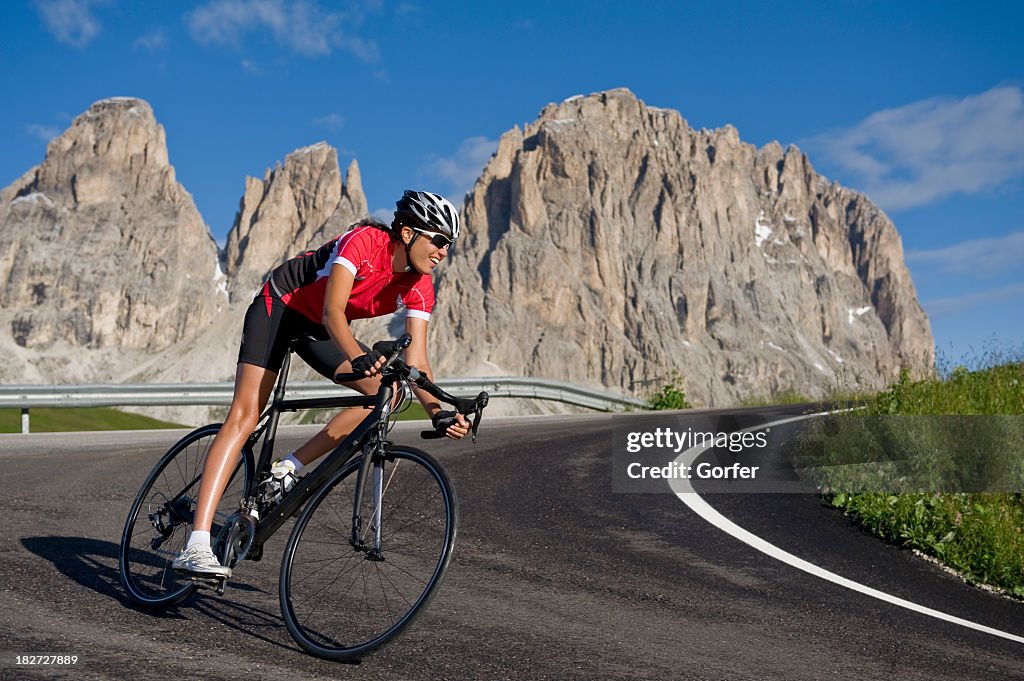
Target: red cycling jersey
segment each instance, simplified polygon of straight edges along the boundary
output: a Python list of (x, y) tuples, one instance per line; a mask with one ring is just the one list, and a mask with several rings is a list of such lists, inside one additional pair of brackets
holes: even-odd
[(434, 291), (430, 275), (416, 272), (393, 272), (393, 258), (394, 243), (386, 231), (372, 226), (360, 226), (332, 240), (316, 250), (304, 253), (282, 264), (272, 272), (268, 283), (288, 308), (299, 312), (317, 324), (322, 324), (327, 280), (334, 265), (341, 265), (353, 273), (355, 279), (345, 311), (348, 320), (376, 317), (395, 312), (400, 307), (405, 307), (409, 316), (429, 320), (434, 302)]

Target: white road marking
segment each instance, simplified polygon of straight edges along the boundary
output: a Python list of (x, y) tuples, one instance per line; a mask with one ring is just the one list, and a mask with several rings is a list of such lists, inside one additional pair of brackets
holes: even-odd
[[(671, 487), (683, 503), (708, 522), (730, 535), (773, 558), (812, 575), (874, 598), (932, 617), (1019, 643), (1024, 643), (1024, 637), (1012, 634), (951, 615), (899, 598), (833, 573), (783, 550), (735, 524), (709, 505), (693, 488), (688, 478), (670, 479)], [(710, 445), (698, 445), (683, 452), (675, 461), (681, 465), (692, 466), (697, 459)], [(753, 431), (829, 414), (835, 412), (820, 412), (781, 420), (752, 427), (739, 432)]]

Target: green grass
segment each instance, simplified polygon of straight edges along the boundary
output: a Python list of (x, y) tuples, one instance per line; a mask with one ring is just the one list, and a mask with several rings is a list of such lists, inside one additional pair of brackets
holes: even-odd
[(972, 583), (995, 586), (1019, 598), (1024, 598), (1024, 540), (1021, 533), (1024, 526), (1024, 502), (1019, 494), (889, 494), (871, 493), (846, 495), (841, 493), (831, 496), (832, 503), (859, 522), (867, 530), (894, 543), (932, 555), (959, 572)]
[[(963, 419), (908, 419), (903, 416), (987, 416), (1024, 414), (1024, 362), (1017, 358), (995, 366), (971, 370), (962, 365), (936, 378), (912, 382), (906, 372), (888, 390), (867, 401), (865, 412), (811, 425), (796, 452), (826, 465), (807, 469), (834, 506), (842, 510), (869, 531), (889, 541), (934, 556), (963, 575), (970, 582), (994, 586), (1024, 599), (1024, 495), (1020, 494), (1024, 472), (1021, 418)], [(935, 492), (949, 487), (949, 481), (971, 480), (1005, 484), (1014, 493), (961, 493)], [(871, 455), (867, 441), (874, 439), (886, 452), (904, 455), (899, 461)], [(965, 453), (968, 444), (980, 440), (985, 441), (972, 452)], [(974, 424), (982, 427), (968, 436), (963, 432)], [(918, 490), (913, 493), (900, 493), (900, 488)], [(953, 436), (954, 446), (942, 447)]]
[[(111, 408), (32, 408), (29, 413), (31, 432), (58, 432), (108, 430), (161, 429), (185, 427), (178, 424), (169, 423), (141, 415), (121, 411)], [(21, 413), (19, 409), (0, 409), (0, 433), (21, 433)]]
[(1024, 362), (1016, 362), (973, 371), (959, 365), (946, 378), (911, 382), (906, 372), (901, 373), (900, 380), (870, 403), (871, 413), (885, 414), (932, 415), (976, 415), (1021, 414), (1024, 407)]

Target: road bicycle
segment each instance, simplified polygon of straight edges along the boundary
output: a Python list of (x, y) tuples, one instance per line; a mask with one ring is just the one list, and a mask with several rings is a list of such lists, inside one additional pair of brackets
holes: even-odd
[[(305, 651), (326, 659), (357, 661), (401, 635), (437, 593), (451, 559), (458, 525), (458, 501), (447, 472), (428, 452), (388, 441), (398, 390), (403, 404), (411, 400), (411, 383), (471, 418), (474, 443), (488, 396), (485, 391), (472, 399), (454, 398), (397, 357), (411, 342), (407, 333), (397, 340), (373, 346), (387, 356), (377, 394), (288, 400), (285, 396), (291, 351), (285, 357), (271, 401), (245, 445), (214, 517), (212, 548), (222, 564), (233, 568), (242, 560), (260, 561), (266, 541), (293, 516), (297, 516), (285, 549), (279, 576), (279, 603), (289, 633)], [(192, 578), (172, 570), (171, 563), (184, 547), (192, 527), (205, 457), (221, 425), (215, 423), (195, 430), (174, 444), (155, 466), (136, 496), (124, 527), (119, 555), (121, 581), (133, 603), (149, 608), (166, 608), (182, 602), (199, 588), (210, 588), (223, 595), (227, 580)], [(364, 421), (285, 495), (269, 474), (280, 413), (300, 410), (343, 407), (373, 408)], [(363, 374), (338, 374), (338, 383), (362, 379)], [(441, 428), (421, 433), (424, 438), (441, 438)], [(261, 436), (264, 440), (258, 461), (253, 454)]]

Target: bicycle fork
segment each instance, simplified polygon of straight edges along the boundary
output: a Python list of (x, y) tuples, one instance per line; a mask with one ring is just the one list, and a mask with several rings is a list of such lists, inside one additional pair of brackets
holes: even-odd
[[(364, 453), (357, 475), (350, 542), (354, 550), (366, 552), (366, 560), (383, 561), (382, 546), (382, 508), (384, 489), (384, 456), (377, 451)], [(363, 497), (366, 475), (370, 475), (371, 491), (371, 511), (369, 533), (372, 537), (370, 544), (364, 539)]]

